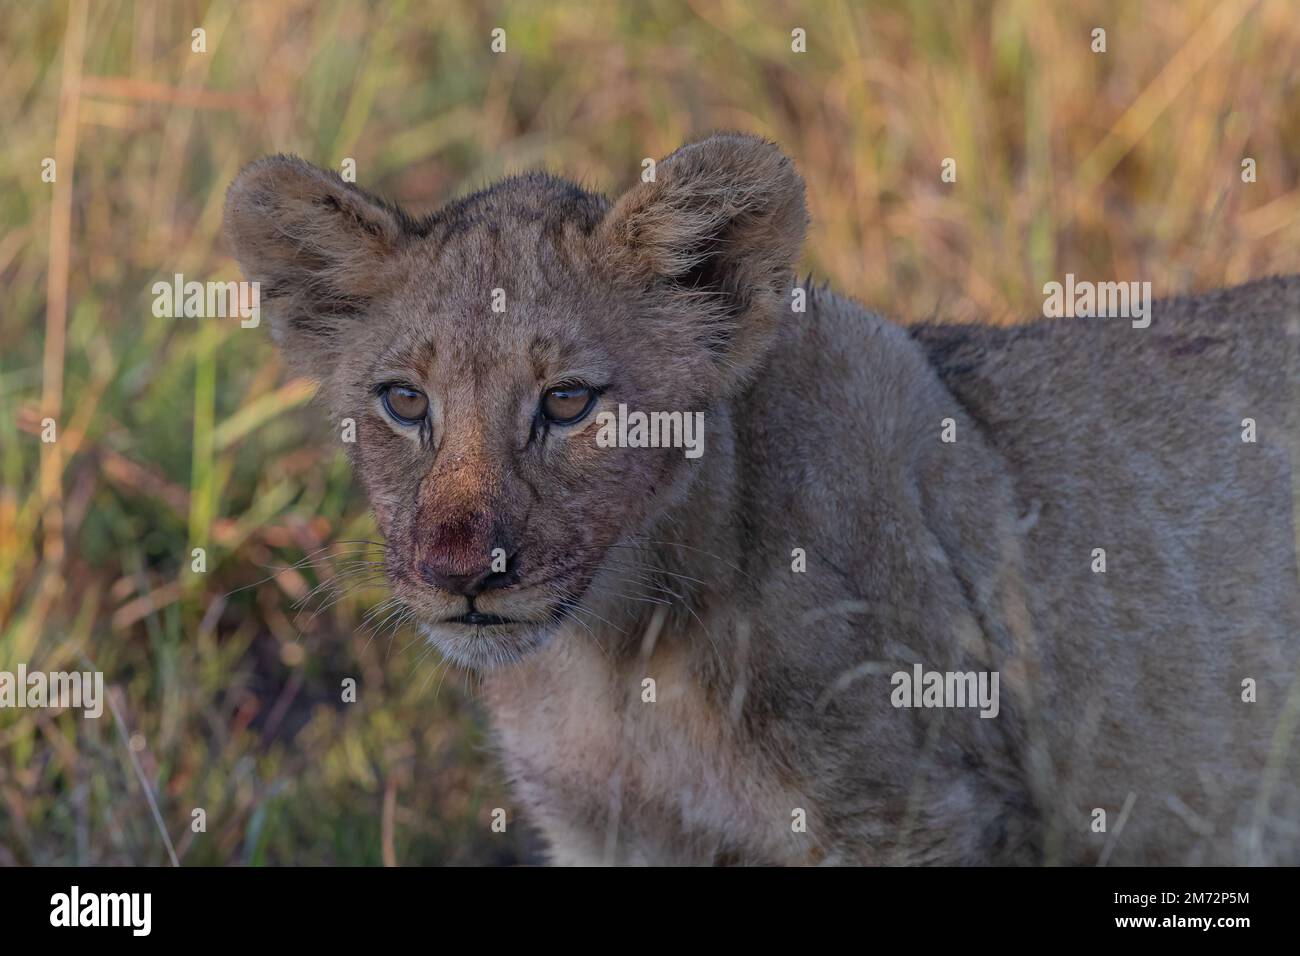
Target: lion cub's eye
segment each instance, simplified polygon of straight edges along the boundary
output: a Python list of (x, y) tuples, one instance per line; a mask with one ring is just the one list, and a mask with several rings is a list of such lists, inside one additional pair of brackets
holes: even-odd
[(583, 418), (595, 402), (596, 394), (592, 388), (577, 384), (563, 384), (547, 390), (542, 397), (541, 408), (543, 417), (549, 422), (562, 425), (574, 423)]
[(417, 389), (400, 385), (391, 385), (383, 390), (382, 399), (386, 412), (401, 425), (415, 425), (424, 419), (427, 412), (429, 403), (426, 395)]

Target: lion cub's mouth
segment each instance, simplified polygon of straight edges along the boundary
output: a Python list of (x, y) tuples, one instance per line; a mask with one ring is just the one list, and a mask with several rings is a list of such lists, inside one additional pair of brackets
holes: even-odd
[(511, 625), (522, 623), (513, 619), (478, 611), (471, 611), (457, 616), (444, 619), (441, 623), (453, 623), (477, 626), (496, 626)]
[(551, 616), (536, 620), (513, 618), (471, 608), (463, 613), (422, 624), (421, 629), (425, 637), (450, 661), (473, 670), (484, 671), (517, 662), (546, 643), (556, 631), (556, 623)]

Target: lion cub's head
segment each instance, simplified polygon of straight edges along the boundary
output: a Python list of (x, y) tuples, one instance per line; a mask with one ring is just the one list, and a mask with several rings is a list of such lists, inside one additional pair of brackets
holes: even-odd
[(438, 648), (461, 663), (480, 668), (512, 660), (539, 644), (592, 585), (611, 546), (636, 533), (674, 500), (702, 465), (675, 448), (607, 447), (596, 439), (600, 413), (618, 409), (705, 413), (737, 391), (760, 364), (789, 301), (790, 278), (806, 226), (802, 184), (790, 161), (770, 144), (749, 136), (720, 135), (684, 147), (659, 163), (653, 175), (613, 202), (541, 173), (512, 178), (420, 219), (300, 159), (276, 156), (250, 164), (231, 185), (225, 207), (225, 233), (247, 276), (258, 283), (276, 340), (291, 367), (318, 380), (333, 416), (355, 420), (355, 442), (347, 446), (387, 541), (387, 572), (397, 595), (415, 610)]

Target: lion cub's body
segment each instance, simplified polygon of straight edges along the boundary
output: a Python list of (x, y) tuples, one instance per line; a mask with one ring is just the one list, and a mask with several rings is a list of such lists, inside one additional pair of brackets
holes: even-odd
[[(487, 675), (484, 686), (510, 772), (561, 862), (935, 863), (1084, 862), (1215, 863), (1298, 860), (1295, 731), (1300, 624), (1295, 522), (1300, 280), (1292, 277), (1156, 304), (1151, 328), (1134, 330), (1126, 319), (1071, 319), (1012, 327), (896, 327), (822, 292), (781, 336), (759, 385), (709, 417), (711, 452), (690, 497), (645, 536), (635, 564), (604, 583), (610, 592), (636, 591), (633, 581), (691, 596), (692, 612), (609, 598), (602, 608), (527, 661)], [(975, 710), (895, 709), (889, 675), (918, 661), (937, 671), (993, 667), (1002, 673), (1001, 714), (982, 720)], [(791, 549), (805, 549), (808, 572), (792, 573)], [(940, 442), (942, 419), (955, 419), (956, 442)], [(1242, 442), (1244, 418), (1255, 420), (1258, 441)], [(1242, 701), (1245, 678), (1258, 684), (1256, 703)], [(655, 679), (655, 703), (643, 702), (643, 679)], [(1106, 810), (1107, 832), (1094, 832), (1096, 807)], [(1105, 549), (1105, 573), (1094, 572), (1094, 548)]]
[[(823, 290), (805, 289), (807, 311), (796, 310), (791, 284), (807, 221), (802, 180), (779, 148), (750, 136), (723, 133), (680, 148), (615, 201), (546, 174), (516, 177), (418, 218), (294, 157), (271, 157), (245, 168), (227, 195), (226, 232), (246, 273), (261, 283), (277, 340), (293, 366), (319, 379), (331, 415), (357, 424), (348, 451), (373, 504), (394, 593), (445, 657), (480, 672), (508, 770), (559, 861), (678, 863), (1300, 862), (1300, 587), (1296, 563), (1300, 413), (1300, 276), (1154, 304), (1146, 329), (1120, 318), (1039, 322), (1015, 328), (894, 326)], [(621, 409), (705, 416), (703, 455), (600, 441), (596, 421)], [(1000, 678), (994, 707), (928, 707), (894, 683), (914, 671)], [(555, 394), (586, 401), (575, 415), (547, 411)]]

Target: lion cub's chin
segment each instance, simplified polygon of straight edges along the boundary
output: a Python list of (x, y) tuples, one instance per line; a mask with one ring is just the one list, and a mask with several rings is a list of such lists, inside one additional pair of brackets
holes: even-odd
[(486, 671), (516, 663), (548, 642), (556, 633), (557, 625), (546, 621), (522, 621), (506, 623), (477, 624), (454, 621), (423, 622), (419, 628), (428, 641), (447, 659), (457, 665), (478, 671)]

